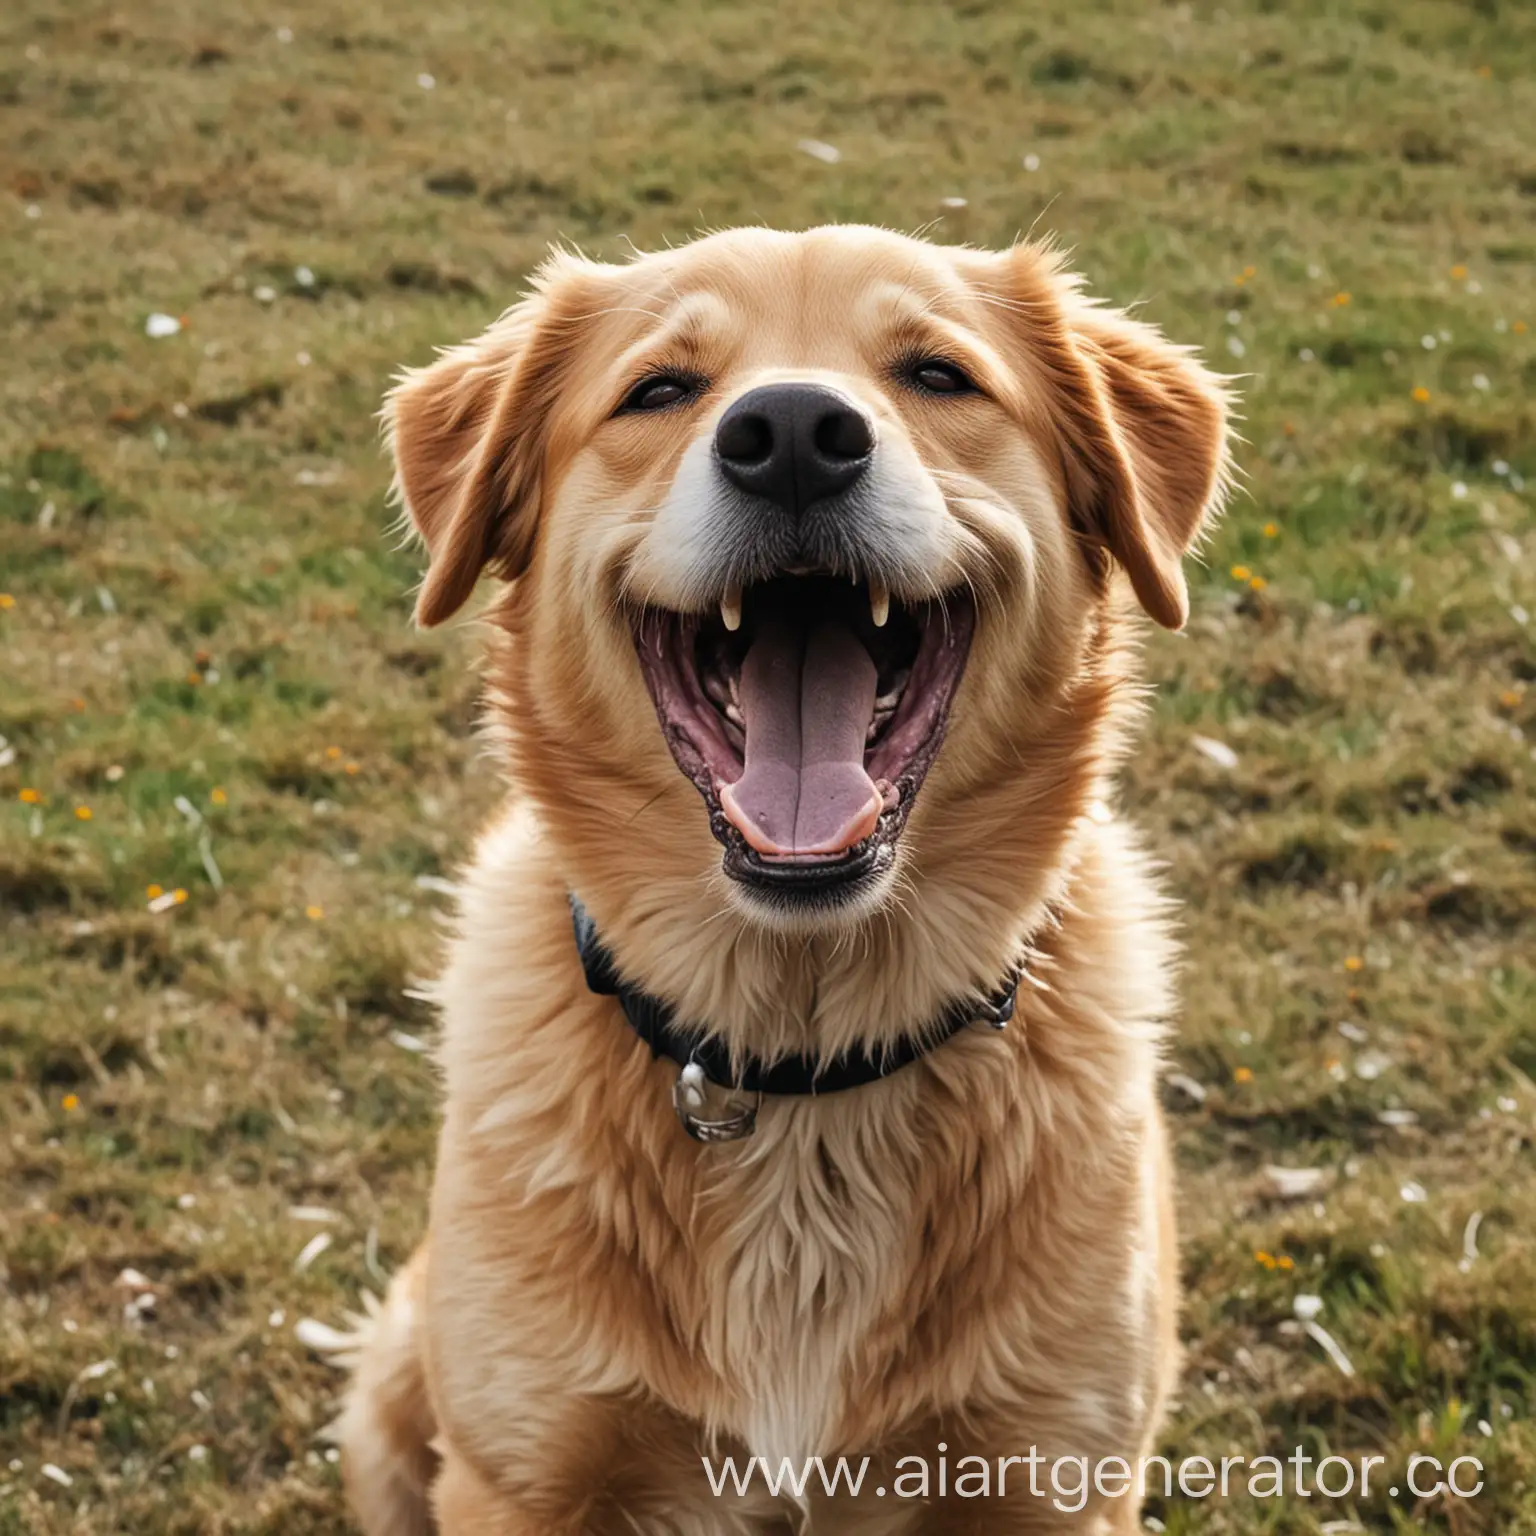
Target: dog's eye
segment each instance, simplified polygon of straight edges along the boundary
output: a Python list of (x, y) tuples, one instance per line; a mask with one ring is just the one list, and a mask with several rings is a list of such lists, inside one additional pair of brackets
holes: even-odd
[(642, 380), (632, 388), (619, 407), (619, 414), (659, 411), (688, 401), (701, 391), (701, 380), (675, 375), (655, 375)]
[(956, 395), (976, 392), (976, 387), (970, 379), (961, 369), (950, 363), (936, 359), (923, 359), (909, 366), (907, 376), (913, 387), (924, 393), (939, 395)]

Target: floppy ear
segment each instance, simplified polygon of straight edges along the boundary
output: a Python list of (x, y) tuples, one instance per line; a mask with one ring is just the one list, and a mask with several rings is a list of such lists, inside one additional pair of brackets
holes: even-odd
[(1222, 502), (1228, 477), (1228, 395), (1221, 381), (1196, 360), (1191, 350), (1169, 343), (1156, 328), (1085, 300), (1053, 255), (1030, 246), (1010, 252), (1010, 306), (1026, 323), (1032, 359), (1043, 364), (1053, 390), (1070, 513), (1077, 530), (1091, 548), (1107, 551), (1125, 570), (1143, 607), (1159, 624), (1176, 631), (1188, 618), (1188, 595), (1181, 562)]
[(427, 628), (452, 616), (468, 598), (482, 570), (489, 566), (504, 579), (514, 579), (526, 566), (533, 547), (542, 488), (546, 429), (579, 316), (569, 301), (567, 275), (574, 262), (556, 256), (538, 272), (532, 292), (473, 341), (448, 350), (428, 367), (405, 371), (387, 397), (383, 412), (385, 436), (395, 461), (397, 494), (429, 553), (430, 564), (417, 599), (416, 621)]

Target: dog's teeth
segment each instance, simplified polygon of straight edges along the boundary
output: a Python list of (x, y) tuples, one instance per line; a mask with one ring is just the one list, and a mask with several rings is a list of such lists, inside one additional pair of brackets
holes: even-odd
[(884, 627), (889, 617), (890, 596), (888, 588), (882, 583), (870, 582), (870, 604), (872, 621), (876, 628)]
[(724, 706), (723, 712), (726, 719), (739, 727), (744, 728), (744, 717), (735, 703), (729, 703)]
[(742, 596), (740, 584), (731, 583), (727, 588), (720, 601), (720, 612), (723, 623), (728, 631), (734, 632), (740, 629), (742, 614)]

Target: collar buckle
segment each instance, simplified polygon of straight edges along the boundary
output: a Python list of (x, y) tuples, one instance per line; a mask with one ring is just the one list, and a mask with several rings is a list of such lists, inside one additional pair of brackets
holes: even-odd
[(682, 1126), (689, 1136), (699, 1142), (709, 1144), (742, 1140), (754, 1133), (763, 1095), (759, 1090), (753, 1098), (742, 1090), (723, 1087), (709, 1079), (696, 1061), (689, 1061), (681, 1070), (673, 1088), (673, 1107)]

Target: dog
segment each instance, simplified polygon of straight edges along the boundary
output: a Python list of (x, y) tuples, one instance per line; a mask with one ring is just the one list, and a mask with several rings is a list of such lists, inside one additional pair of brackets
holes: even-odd
[[(1144, 616), (1177, 630), (1189, 611), (1182, 563), (1219, 510), (1229, 476), (1227, 384), (1149, 325), (1089, 299), (1050, 247), (946, 248), (871, 227), (831, 226), (793, 233), (740, 228), (613, 266), (556, 251), (520, 301), (478, 338), (399, 378), (383, 413), (401, 502), (429, 555), (415, 616), (426, 627), (454, 616), (486, 572), (502, 583), (486, 611), (489, 720), (512, 791), (463, 875), (456, 931), (436, 990), (446, 1105), (426, 1239), (362, 1330), (338, 1432), (351, 1508), (369, 1536), (1000, 1532), (1140, 1529), (1137, 1496), (1093, 1486), (1078, 1509), (1026, 1474), (1025, 1455), (1134, 1459), (1150, 1445), (1177, 1370), (1177, 1270), (1168, 1147), (1155, 1084), (1177, 950), (1148, 854), (1108, 804), (1139, 706), (1135, 654)], [(847, 1456), (849, 1481), (713, 1486), (724, 1459), (753, 1471)]]

